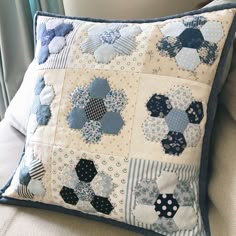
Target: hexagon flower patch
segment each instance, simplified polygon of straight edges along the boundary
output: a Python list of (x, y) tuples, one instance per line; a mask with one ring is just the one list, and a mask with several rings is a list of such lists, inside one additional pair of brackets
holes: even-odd
[(64, 21), (60, 19), (52, 19), (45, 23), (41, 23), (37, 31), (37, 47), (36, 56), (39, 64), (45, 63), (47, 60), (50, 54), (56, 54), (58, 53), (65, 47), (66, 43), (66, 35), (68, 35), (73, 29), (73, 25), (71, 24), (64, 23)]
[(123, 56), (129, 55), (135, 50), (136, 46), (135, 37), (142, 32), (141, 28), (138, 26), (129, 26), (125, 24), (108, 24), (110, 25), (102, 24), (98, 24), (100, 25), (93, 26), (88, 29), (88, 38), (83, 41), (80, 46), (83, 53), (88, 53), (94, 55), (95, 59), (98, 63), (108, 63), (112, 60), (118, 55), (125, 55)]
[(88, 87), (78, 87), (72, 92), (71, 97), (72, 109), (69, 114), (67, 118), (68, 123), (69, 127), (73, 129), (77, 129), (81, 132), (85, 142), (90, 143), (98, 143), (101, 139), (103, 134), (110, 134), (117, 135), (123, 126), (124, 122), (122, 117), (121, 112), (124, 108), (126, 104), (126, 96), (124, 92), (119, 90), (112, 90), (109, 85), (107, 79), (101, 78), (95, 78), (89, 85)]
[[(74, 174), (68, 175), (68, 180), (70, 187), (66, 186), (63, 186), (60, 192), (60, 195), (66, 204), (75, 205), (79, 204), (78, 208), (82, 207), (85, 212), (95, 213), (98, 212), (109, 215), (114, 208), (109, 199), (109, 196), (113, 190), (113, 185), (112, 178), (108, 175), (102, 172), (98, 172), (95, 166), (93, 161), (84, 159), (80, 159), (78, 163), (75, 168), (77, 178), (72, 177)], [(71, 186), (71, 185), (75, 186), (72, 189)]]
[(19, 168), (19, 176), (17, 188), (16, 190), (19, 196), (19, 197), (24, 198), (33, 199), (35, 195), (36, 196), (44, 196), (46, 191), (45, 187), (43, 185), (42, 179), (45, 174), (45, 169), (41, 161), (33, 156), (33, 153), (32, 156), (28, 159), (30, 159), (30, 161), (21, 163), (20, 167)]
[(170, 22), (160, 29), (164, 36), (156, 45), (158, 50), (160, 51), (161, 55), (175, 59), (179, 67), (186, 70), (193, 71), (195, 70), (197, 66), (201, 63), (208, 65), (212, 65), (216, 59), (217, 55), (217, 44), (224, 36), (223, 28), (220, 22), (214, 21), (208, 21), (205, 17), (201, 16), (189, 16), (181, 22)]
[(201, 137), (201, 130), (199, 125), (204, 117), (204, 114), (202, 102), (198, 101), (195, 101), (191, 94), (191, 90), (187, 87), (175, 86), (167, 95), (157, 94), (153, 94), (146, 104), (149, 116), (145, 121), (143, 125), (143, 129), (145, 136), (148, 141), (155, 142), (161, 142), (162, 145), (166, 154), (173, 155), (179, 155), (183, 152), (186, 147), (196, 147)]
[(35, 94), (33, 103), (31, 109), (31, 114), (29, 120), (27, 131), (29, 133), (33, 134), (39, 125), (43, 126), (47, 125), (51, 117), (51, 111), (50, 106), (55, 96), (54, 88), (50, 85), (46, 85), (43, 77), (39, 77), (41, 78), (38, 78), (35, 86), (34, 93)]
[(157, 232), (173, 233), (173, 232), (181, 230), (188, 230), (193, 229), (197, 222), (197, 215), (193, 207), (194, 203), (194, 194), (192, 189), (188, 183), (183, 182), (179, 181), (177, 176), (174, 172), (170, 172), (162, 171), (160, 176), (156, 180), (145, 179), (141, 179), (135, 187), (133, 192), (135, 197), (136, 202), (135, 207), (132, 212), (134, 216), (136, 221), (140, 223), (148, 224), (151, 229)]

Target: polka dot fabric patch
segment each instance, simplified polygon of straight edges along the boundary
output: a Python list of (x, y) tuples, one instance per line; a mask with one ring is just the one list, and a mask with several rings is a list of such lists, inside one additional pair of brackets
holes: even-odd
[(24, 153), (17, 169), (9, 183), (0, 190), (0, 202), (40, 208), (48, 208), (69, 214), (89, 217), (129, 228), (143, 235), (194, 236), (209, 236), (208, 211), (204, 207), (207, 193), (202, 184), (207, 180), (201, 178), (206, 175), (209, 144), (209, 137), (214, 117), (222, 72), (228, 51), (231, 46), (235, 30), (235, 9), (228, 5), (223, 9), (205, 9), (177, 16), (143, 21), (120, 21), (98, 20), (58, 16), (46, 13), (37, 13), (35, 23), (35, 32), (36, 46), (34, 64), (35, 71), (32, 75), (33, 86), (31, 107)]

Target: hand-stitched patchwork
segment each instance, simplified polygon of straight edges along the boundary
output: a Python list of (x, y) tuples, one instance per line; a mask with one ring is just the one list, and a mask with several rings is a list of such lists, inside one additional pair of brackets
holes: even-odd
[(164, 36), (156, 45), (161, 55), (166, 57), (175, 58), (176, 62), (180, 68), (185, 70), (194, 71), (199, 64), (201, 63), (209, 65), (212, 65), (216, 59), (217, 55), (217, 43), (223, 38), (224, 34), (222, 26), (220, 22), (214, 21), (208, 21), (205, 17), (201, 16), (190, 16), (185, 18), (182, 22), (175, 22), (167, 23), (163, 28), (162, 26), (161, 31)]
[(102, 134), (118, 134), (124, 124), (123, 120), (120, 113), (124, 108), (126, 104), (126, 96), (124, 92), (116, 90), (111, 90), (107, 79), (101, 78), (95, 78), (89, 85), (88, 87), (78, 87), (72, 92), (71, 97), (72, 109), (69, 114), (67, 118), (68, 124), (70, 128), (75, 129), (79, 129), (83, 136), (85, 142), (90, 143), (97, 143), (101, 140)]
[(70, 33), (73, 29), (73, 28), (72, 24), (68, 24), (63, 22), (63, 20), (57, 19), (55, 20), (51, 20), (45, 23), (41, 23), (38, 28), (37, 35), (38, 52), (36, 54), (37, 59), (39, 64), (46, 62), (50, 54), (56, 54), (58, 53), (65, 47), (66, 43), (66, 38), (65, 40), (66, 35)]
[(143, 131), (145, 136), (148, 141), (152, 141), (161, 142), (165, 152), (170, 155), (179, 155), (183, 152), (186, 147), (196, 147), (201, 137), (201, 131), (199, 126), (204, 116), (204, 114), (202, 102), (194, 101), (194, 98), (192, 97), (190, 89), (186, 87), (175, 87), (171, 92), (167, 93), (167, 96), (159, 94), (154, 94), (149, 100), (146, 105), (148, 111), (150, 116), (145, 121), (143, 125)]
[[(132, 212), (136, 220), (141, 223), (148, 224), (154, 231), (159, 232), (171, 233), (180, 230), (193, 228), (197, 223), (197, 216), (195, 211), (193, 207), (193, 201), (192, 190), (190, 185), (178, 180), (177, 176), (174, 172), (170, 172), (162, 171), (160, 176), (156, 179), (151, 180), (143, 179), (136, 185), (133, 192), (136, 198), (136, 202), (135, 207)], [(183, 224), (182, 222), (188, 221), (188, 217), (192, 218), (191, 224), (187, 225)], [(183, 211), (186, 211), (186, 215), (183, 214)], [(145, 199), (145, 201), (140, 201), (140, 199)], [(170, 178), (165, 178), (170, 175)], [(183, 217), (182, 219), (179, 217)]]
[(34, 91), (35, 94), (34, 99), (31, 110), (31, 114), (29, 120), (28, 129), (28, 133), (29, 133), (33, 134), (39, 125), (43, 126), (47, 125), (51, 117), (51, 111), (50, 106), (55, 96), (54, 88), (50, 85), (46, 85), (43, 77), (41, 77), (37, 79), (37, 80)]
[(26, 162), (22, 162), (19, 168), (19, 174), (18, 181), (16, 189), (16, 191), (19, 196), (19, 197), (24, 198), (33, 199), (35, 195), (36, 196), (44, 196), (46, 191), (45, 187), (43, 186), (42, 179), (45, 174), (45, 169), (42, 163), (39, 159), (35, 158), (33, 154), (30, 156), (31, 160)]
[[(126, 194), (126, 178), (128, 171), (128, 165), (129, 161), (128, 158), (120, 156), (103, 155), (98, 153), (88, 153), (75, 148), (76, 149), (69, 149), (57, 146), (54, 146), (54, 150), (52, 152), (53, 163), (52, 170), (52, 186), (51, 184), (53, 202), (58, 205), (87, 213), (96, 214), (99, 212), (91, 205), (90, 201), (85, 201), (79, 200), (76, 205), (66, 204), (59, 193), (64, 185), (72, 190), (76, 190), (79, 180), (75, 168), (81, 159), (93, 160), (97, 173), (91, 182), (83, 182), (91, 186), (86, 188), (88, 195), (84, 195), (90, 198), (93, 193), (97, 196), (108, 198), (114, 208), (109, 215), (104, 215), (102, 216), (112, 218), (113, 220), (124, 221), (124, 201)], [(94, 174), (90, 175), (94, 177)]]
[[(93, 208), (98, 212), (109, 215), (114, 208), (109, 199), (109, 195), (113, 192), (113, 181), (111, 177), (102, 172), (98, 172), (95, 166), (93, 161), (84, 159), (80, 159), (78, 163), (75, 168), (76, 173), (78, 178), (76, 183), (73, 183), (75, 188), (66, 187), (68, 186), (63, 186), (60, 192), (60, 194), (64, 202), (73, 205), (77, 205), (79, 201), (81, 206), (81, 202), (90, 203)], [(91, 211), (90, 207), (88, 207), (87, 212)], [(82, 209), (85, 211), (87, 209)]]
[(138, 26), (130, 26), (126, 24), (112, 24), (106, 25), (101, 24), (99, 25), (93, 26), (88, 29), (88, 38), (83, 41), (80, 46), (83, 53), (88, 53), (94, 55), (96, 62), (106, 64), (112, 60), (118, 55), (129, 55), (135, 50), (136, 46), (135, 37), (142, 32), (141, 28)]

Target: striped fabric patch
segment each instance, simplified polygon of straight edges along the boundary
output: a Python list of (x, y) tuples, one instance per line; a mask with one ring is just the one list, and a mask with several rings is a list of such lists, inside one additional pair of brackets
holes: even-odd
[(131, 38), (127, 37), (123, 37), (123, 38), (118, 39), (114, 45), (112, 46), (116, 49), (115, 50), (118, 54), (125, 55), (130, 55), (133, 50), (135, 50), (136, 46), (136, 42), (130, 37)]
[(27, 186), (19, 184), (17, 190), (18, 195), (22, 198), (26, 198), (33, 199), (34, 195), (28, 190)]
[(39, 180), (41, 180), (45, 172), (45, 170), (40, 160), (37, 159), (32, 161), (29, 169), (29, 173), (31, 177), (31, 178)]
[(196, 202), (198, 202), (198, 193), (199, 185), (198, 187), (199, 171), (199, 167), (197, 166), (184, 165), (178, 164), (166, 163), (150, 160), (135, 159), (131, 159), (129, 166), (129, 172), (126, 191), (126, 198), (124, 208), (125, 206), (125, 221), (126, 223), (150, 230), (153, 230), (152, 226), (147, 224), (141, 223), (136, 221), (134, 216), (132, 212), (136, 204), (136, 200), (133, 191), (138, 182), (143, 179), (155, 180), (161, 175), (161, 171), (165, 171), (174, 172), (177, 174), (179, 181), (187, 183), (193, 188), (195, 197), (194, 209), (198, 212), (198, 225), (191, 230), (183, 230), (168, 234), (165, 232), (157, 232), (164, 235), (175, 236), (191, 236), (204, 235), (203, 225), (199, 211), (199, 206), (196, 205)]

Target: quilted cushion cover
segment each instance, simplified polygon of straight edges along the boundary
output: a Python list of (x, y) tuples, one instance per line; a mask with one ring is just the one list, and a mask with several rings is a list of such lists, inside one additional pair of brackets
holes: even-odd
[(76, 19), (39, 13), (36, 17), (36, 50), (32, 78), (35, 82), (31, 112), (28, 125), (26, 142), (21, 161), (13, 177), (2, 190), (0, 202), (52, 209), (72, 214), (87, 214), (93, 218), (111, 222), (122, 222), (122, 226), (142, 232), (158, 235), (204, 235), (209, 233), (205, 206), (206, 186), (206, 174), (209, 137), (216, 106), (217, 86), (224, 61), (233, 39), (235, 11), (230, 7), (226, 9), (216, 8), (209, 10), (197, 11), (170, 19), (152, 20), (148, 22), (115, 22), (86, 19)]

